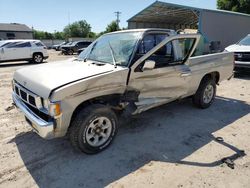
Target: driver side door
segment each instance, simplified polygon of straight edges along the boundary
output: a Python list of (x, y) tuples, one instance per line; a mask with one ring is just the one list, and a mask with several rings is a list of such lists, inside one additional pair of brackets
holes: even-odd
[(187, 94), (188, 90), (188, 84), (190, 80), (191, 76), (191, 71), (185, 63), (190, 56), (193, 52), (197, 44), (199, 37), (196, 35), (184, 35), (182, 36), (176, 36), (168, 37), (160, 43), (154, 47), (143, 56), (135, 62), (131, 68), (131, 73), (128, 85), (129, 89), (138, 91), (139, 95), (138, 98), (138, 102), (136, 102), (137, 109), (137, 113), (141, 112), (156, 106), (178, 99)]

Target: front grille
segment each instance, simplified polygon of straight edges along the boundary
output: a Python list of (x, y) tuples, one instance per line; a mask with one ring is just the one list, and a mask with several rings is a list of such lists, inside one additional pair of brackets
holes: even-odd
[(236, 52), (235, 55), (235, 60), (238, 61), (246, 62), (250, 62), (250, 52)]
[[(33, 93), (22, 86), (20, 84), (16, 83), (15, 83), (14, 87), (14, 91), (17, 96), (24, 101), (27, 106), (40, 117), (41, 115), (41, 118), (45, 119), (47, 118), (44, 118), (44, 114), (48, 113), (47, 112), (47, 110), (43, 107), (42, 102), (42, 98)], [(41, 113), (38, 113), (39, 112)]]
[(36, 106), (35, 98), (33, 96), (29, 95), (29, 100), (28, 100), (31, 105)]
[(29, 104), (30, 103), (25, 102), (25, 103), (30, 110), (32, 110), (32, 112), (45, 121), (48, 122), (53, 120), (53, 118), (52, 118), (47, 114), (41, 111)]
[(20, 94), (19, 90), (17, 86), (15, 86), (15, 92), (19, 97)]
[(23, 100), (27, 101), (27, 93), (22, 90), (20, 90), (20, 95)]

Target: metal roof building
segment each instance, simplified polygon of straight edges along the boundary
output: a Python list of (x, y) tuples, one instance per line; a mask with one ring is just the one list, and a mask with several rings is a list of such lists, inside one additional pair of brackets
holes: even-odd
[(0, 23), (0, 39), (4, 40), (11, 39), (33, 39), (33, 33), (32, 29), (31, 29), (27, 26), (23, 24), (13, 23)]
[(186, 6), (174, 4), (158, 1), (157, 1), (152, 4), (128, 20), (128, 29), (143, 28), (165, 28), (178, 30), (181, 29), (197, 29), (199, 33), (203, 34), (207, 41), (220, 41), (220, 46), (223, 50), (225, 47), (238, 41), (243, 37), (250, 33), (250, 15), (246, 14), (232, 12), (228, 11), (204, 9)]

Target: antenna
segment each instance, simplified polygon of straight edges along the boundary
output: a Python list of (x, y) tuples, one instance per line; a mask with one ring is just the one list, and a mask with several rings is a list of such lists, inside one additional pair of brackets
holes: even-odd
[(116, 22), (118, 26), (119, 29), (120, 17), (120, 16), (122, 12), (116, 11), (117, 12), (113, 12), (115, 13), (117, 18), (116, 17)]

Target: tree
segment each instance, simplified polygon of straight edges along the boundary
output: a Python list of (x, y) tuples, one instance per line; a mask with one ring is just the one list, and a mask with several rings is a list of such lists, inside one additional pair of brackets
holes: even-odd
[(82, 38), (93, 36), (93, 33), (91, 32), (91, 28), (90, 24), (87, 23), (86, 20), (80, 20), (82, 21), (78, 21), (68, 25), (64, 28), (64, 34), (66, 38), (75, 37), (84, 37)]
[(65, 39), (64, 34), (63, 32), (56, 32), (52, 35), (54, 35), (54, 39), (58, 39), (63, 40)]
[(120, 29), (116, 21), (112, 21), (111, 23), (107, 25), (106, 30), (101, 32), (96, 35), (97, 38), (106, 33), (112, 32), (120, 30)]
[(107, 25), (106, 30), (105, 32), (108, 33), (108, 32), (112, 32), (120, 30), (119, 26), (116, 21), (112, 21), (111, 23)]
[(249, 14), (250, 14), (250, 0), (217, 0), (217, 5), (218, 9), (227, 10), (231, 11), (244, 13)]
[(45, 32), (36, 30), (33, 30), (33, 34), (35, 39), (39, 39), (40, 40), (45, 39)]
[(63, 40), (65, 39), (64, 34), (63, 32), (59, 32), (51, 33), (45, 31), (33, 30), (33, 34), (35, 39), (43, 40), (44, 39), (58, 39)]

